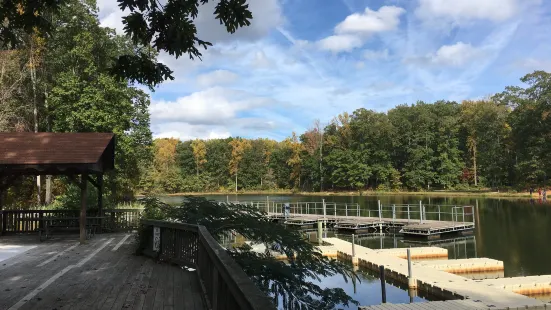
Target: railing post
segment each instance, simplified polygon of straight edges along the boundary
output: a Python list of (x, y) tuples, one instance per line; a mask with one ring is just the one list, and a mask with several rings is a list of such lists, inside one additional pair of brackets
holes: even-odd
[(407, 206), (407, 210), (408, 222), (409, 224), (410, 218), (410, 207), (408, 203)]
[(336, 221), (337, 212), (336, 211), (336, 202), (334, 205), (334, 217)]
[(345, 213), (346, 217), (348, 217), (348, 213), (347, 204), (345, 204)]
[(323, 209), (323, 213), (324, 223), (326, 220), (326, 206), (325, 199), (322, 199)]
[(441, 216), (440, 211), (441, 213), (440, 209), (440, 205), (438, 205), (438, 220), (441, 221)]
[(419, 203), (420, 211), (420, 222), (422, 225), (423, 221), (423, 209), (422, 202), (420, 199)]
[(354, 258), (356, 256), (355, 253), (355, 234), (352, 234), (352, 257)]
[(380, 200), (378, 200), (378, 205), (379, 219), (381, 222), (382, 218), (382, 208)]
[(465, 206), (463, 206), (462, 209), (462, 221), (464, 224), (465, 220)]
[(395, 204), (393, 204), (392, 207), (393, 221), (394, 221), (396, 217), (395, 210)]
[(322, 222), (321, 220), (318, 220), (318, 224), (317, 222), (318, 228), (317, 226), (318, 230), (318, 241), (319, 245), (322, 245), (323, 242), (322, 237), (323, 233)]
[(417, 287), (417, 283), (412, 274), (412, 269), (411, 252), (409, 247), (407, 250), (408, 272), (408, 287), (412, 289), (418, 288)]
[(358, 217), (360, 217), (360, 208), (359, 204), (356, 204), (357, 214)]

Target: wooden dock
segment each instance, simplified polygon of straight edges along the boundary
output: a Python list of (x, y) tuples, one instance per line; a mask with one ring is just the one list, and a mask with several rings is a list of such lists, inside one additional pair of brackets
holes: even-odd
[[(385, 305), (366, 307), (364, 309), (470, 309), (545, 309), (551, 305), (538, 300), (509, 291), (495, 286), (484, 284), (484, 281), (474, 280), (433, 268), (429, 266), (424, 266), (417, 262), (413, 265), (413, 276), (416, 280), (418, 289), (419, 290), (440, 298), (450, 300), (465, 299), (459, 303), (439, 304), (433, 307), (433, 302), (396, 305)], [(361, 269), (379, 270), (379, 266), (385, 266), (385, 274), (388, 279), (397, 282), (407, 284), (408, 265), (406, 260), (398, 257), (382, 253), (356, 244), (354, 251), (356, 255), (353, 259), (351, 243), (337, 238), (327, 238), (323, 240), (336, 248), (341, 259), (356, 260)], [(440, 307), (444, 305), (449, 306), (445, 308)]]
[(321, 221), (328, 226), (331, 226), (338, 231), (349, 233), (367, 233), (380, 232), (391, 229), (398, 229), (400, 233), (406, 236), (433, 238), (439, 238), (442, 234), (457, 233), (463, 233), (471, 231), (475, 228), (474, 222), (460, 222), (429, 220), (425, 220), (421, 223), (417, 220), (354, 216), (356, 217), (335, 215), (301, 214), (290, 214), (286, 216), (279, 213), (269, 213), (268, 216), (287, 225), (309, 228), (314, 227)]

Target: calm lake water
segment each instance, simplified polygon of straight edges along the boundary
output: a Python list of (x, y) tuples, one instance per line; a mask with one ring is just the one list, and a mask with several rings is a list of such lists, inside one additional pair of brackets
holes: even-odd
[[(377, 210), (377, 199), (384, 205), (399, 204), (418, 205), (420, 200), (425, 204), (436, 205), (436, 204), (466, 206), (464, 205), (478, 206), (474, 215), (476, 228), (472, 236), (442, 240), (430, 244), (448, 249), (449, 259), (458, 258), (486, 257), (504, 261), (505, 277), (551, 274), (551, 204), (541, 202), (537, 200), (461, 197), (386, 196), (289, 196), (279, 195), (269, 197), (270, 201), (289, 202), (320, 202), (323, 198), (327, 202), (358, 203), (363, 214), (369, 210)], [(322, 283), (330, 287), (342, 287), (363, 305), (372, 305), (381, 303), (380, 284), (377, 278), (368, 275), (355, 289), (352, 283), (346, 284), (341, 277), (326, 278)], [(399, 235), (387, 235), (367, 236), (356, 241), (360, 244), (372, 248), (388, 248), (418, 246), (427, 246), (427, 244), (415, 243), (404, 239)], [(407, 291), (387, 284), (387, 300), (394, 303), (401, 302), (409, 302), (410, 298)], [(214, 200), (247, 201), (266, 201), (266, 196), (251, 195), (227, 196), (205, 196)], [(169, 203), (178, 203), (182, 197), (166, 197), (162, 199)], [(336, 235), (340, 238), (350, 239), (350, 235)], [(422, 301), (421, 297), (415, 297), (415, 301)]]

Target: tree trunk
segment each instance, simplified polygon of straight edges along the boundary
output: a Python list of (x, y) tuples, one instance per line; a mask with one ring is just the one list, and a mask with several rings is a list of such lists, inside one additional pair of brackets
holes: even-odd
[[(38, 131), (38, 111), (36, 95), (36, 70), (34, 62), (34, 51), (31, 43), (30, 60), (29, 58), (30, 73), (33, 95), (33, 112), (34, 128), (34, 132), (37, 133)], [(36, 176), (37, 192), (37, 201), (38, 205), (42, 205), (41, 194), (41, 176)]]
[(320, 192), (324, 191), (323, 190), (323, 173), (322, 169), (323, 153), (323, 135), (320, 131), (320, 158), (319, 162), (320, 180)]
[[(45, 204), (50, 204), (52, 200), (52, 191), (51, 182), (52, 176), (47, 174), (46, 179), (46, 187), (45, 200)], [(45, 89), (44, 95), (45, 101), (44, 103), (46, 111), (46, 116), (47, 130), (49, 133), (50, 129), (50, 121), (48, 115), (49, 115), (48, 106), (48, 100), (47, 102), (48, 94), (46, 90)]]
[(473, 145), (473, 159), (474, 177), (474, 183), (476, 187), (478, 185), (477, 176), (477, 165), (476, 160), (477, 154), (477, 150), (476, 141)]

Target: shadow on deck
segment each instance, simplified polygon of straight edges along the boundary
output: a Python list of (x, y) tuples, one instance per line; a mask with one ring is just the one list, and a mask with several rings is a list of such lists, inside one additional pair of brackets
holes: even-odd
[(135, 255), (136, 243), (134, 234), (107, 234), (97, 235), (85, 245), (78, 245), (78, 236), (57, 236), (45, 242), (39, 243), (37, 235), (0, 236), (0, 309), (56, 309), (60, 310), (71, 309), (205, 309), (198, 277), (194, 270), (163, 263), (156, 263), (153, 259)]

